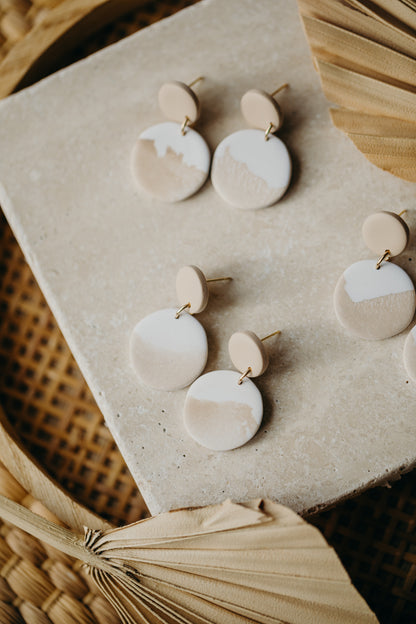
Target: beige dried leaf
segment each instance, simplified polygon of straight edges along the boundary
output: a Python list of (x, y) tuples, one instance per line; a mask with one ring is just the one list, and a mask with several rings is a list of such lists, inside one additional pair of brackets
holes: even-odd
[(334, 550), (330, 548), (318, 530), (287, 508), (269, 501), (258, 500), (245, 504), (237, 504), (227, 501), (222, 504), (193, 510), (181, 510), (156, 516), (125, 527), (103, 531), (86, 530), (85, 541), (65, 529), (37, 516), (15, 503), (0, 496), (0, 516), (41, 539), (86, 563), (92, 578), (118, 613), (123, 624), (241, 624), (245, 623), (278, 624), (375, 624), (377, 619), (352, 585)]
[(330, 111), (334, 125), (345, 132), (363, 154), (377, 166), (407, 180), (416, 181), (416, 2), (412, 0), (326, 0), (298, 0), (305, 30), (326, 97), (341, 108)]

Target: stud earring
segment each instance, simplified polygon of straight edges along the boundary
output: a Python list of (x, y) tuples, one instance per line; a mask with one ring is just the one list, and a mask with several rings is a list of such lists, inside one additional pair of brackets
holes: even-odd
[(290, 183), (292, 167), (290, 156), (286, 145), (273, 134), (281, 128), (283, 115), (280, 107), (273, 96), (288, 86), (284, 84), (270, 95), (263, 91), (254, 89), (244, 94), (241, 100), (241, 111), (244, 118), (252, 128), (238, 131), (228, 136), (221, 141), (215, 150), (212, 163), (211, 179), (216, 192), (229, 204), (242, 209), (258, 209), (272, 205), (284, 195)]
[(141, 133), (134, 147), (131, 162), (132, 175), (139, 187), (155, 198), (168, 202), (177, 202), (194, 194), (204, 183), (208, 176), (211, 158), (208, 146), (202, 136), (190, 127), (198, 120), (200, 113), (200, 102), (191, 87), (204, 78), (199, 77), (188, 85), (177, 81), (168, 82), (162, 85), (158, 95), (159, 105), (162, 112), (170, 121), (151, 126)]
[(365, 221), (362, 228), (363, 238), (368, 248), (375, 254), (379, 256), (378, 260), (362, 260), (351, 265), (339, 279), (334, 292), (334, 306), (336, 315), (341, 325), (354, 335), (369, 340), (381, 340), (398, 334), (410, 324), (414, 316), (416, 304), (415, 290), (411, 279), (403, 269), (388, 260), (402, 253), (408, 244), (409, 228), (399, 214), (381, 211), (370, 215)]
[(189, 435), (201, 445), (215, 451), (232, 450), (245, 444), (255, 435), (261, 423), (263, 415), (263, 403), (261, 393), (250, 378), (262, 375), (268, 366), (268, 354), (262, 342), (282, 332), (276, 331), (261, 340), (250, 330), (233, 333), (229, 341), (228, 348), (231, 361), (239, 372), (228, 370), (219, 370), (207, 373), (197, 379), (188, 390), (184, 407), (184, 425)]
[(176, 291), (180, 307), (163, 309), (148, 315), (135, 326), (130, 339), (130, 357), (134, 370), (143, 383), (155, 389), (168, 391), (181, 389), (191, 384), (202, 372), (206, 364), (208, 352), (207, 338), (204, 328), (193, 315), (203, 311), (207, 305), (209, 296), (208, 283), (233, 279), (229, 277), (206, 279), (200, 268), (193, 266), (185, 266), (180, 269), (176, 278)]

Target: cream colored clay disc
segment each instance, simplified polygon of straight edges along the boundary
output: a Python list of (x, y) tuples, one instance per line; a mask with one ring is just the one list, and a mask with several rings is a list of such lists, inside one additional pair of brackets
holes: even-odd
[(190, 265), (181, 268), (178, 272), (176, 278), (176, 289), (179, 305), (191, 304), (188, 310), (192, 315), (203, 311), (208, 303), (209, 293), (206, 279), (203, 273), (198, 267)]
[(213, 158), (211, 176), (212, 182), (217, 192), (225, 201), (234, 206), (243, 209), (259, 209), (273, 204), (283, 196), (289, 186), (292, 167), (289, 153), (284, 143), (279, 139), (271, 134), (266, 142), (264, 131), (253, 129), (247, 129), (233, 133), (222, 140), (216, 149)]
[(391, 256), (396, 256), (403, 252), (408, 243), (409, 237), (409, 230), (407, 225), (403, 219), (398, 215), (394, 213), (385, 211), (380, 211), (369, 216), (364, 222), (362, 229), (363, 238), (368, 248), (377, 255), (382, 255), (386, 250), (390, 251)]
[(414, 328), (408, 334), (404, 345), (403, 356), (405, 368), (411, 380), (416, 383), (416, 327), (412, 327)]
[(241, 446), (250, 440), (256, 433), (262, 421), (263, 407), (261, 393), (252, 381), (246, 378), (240, 386), (238, 382), (240, 374), (234, 371), (221, 370), (208, 373), (198, 378), (189, 389), (186, 398), (184, 408), (184, 424), (187, 431), (194, 440), (203, 446), (215, 451), (222, 451), (231, 450)]
[(268, 365), (268, 354), (262, 341), (252, 331), (243, 331), (239, 332), (235, 332), (231, 337), (228, 344), (229, 355), (235, 367), (243, 374), (250, 368), (251, 372), (247, 375), (250, 377), (256, 377), (262, 375), (265, 371)]
[(240, 103), (242, 115), (250, 126), (265, 131), (271, 122), (273, 125), (273, 132), (279, 130), (283, 122), (283, 115), (279, 105), (273, 97), (262, 90), (252, 89), (244, 94)]
[(339, 279), (334, 292), (334, 307), (339, 322), (351, 333), (362, 338), (370, 340), (380, 340), (396, 335), (405, 329), (412, 321), (415, 311), (415, 291), (412, 281), (405, 271), (398, 266), (390, 262), (386, 262), (381, 265), (379, 270), (376, 269), (376, 259), (360, 261), (350, 266)]
[(204, 329), (198, 320), (185, 311), (176, 320), (176, 308), (160, 310), (149, 315), (143, 319), (135, 326), (130, 339), (130, 358), (135, 371), (143, 383), (153, 388), (166, 391), (179, 389), (190, 385), (202, 372), (206, 364), (208, 352), (207, 337)]
[(200, 110), (199, 100), (191, 88), (184, 83), (177, 81), (172, 81), (163, 84), (159, 91), (158, 98), (160, 108), (162, 112), (169, 120), (181, 123), (187, 118), (191, 124), (195, 123), (199, 118)]
[(205, 140), (193, 129), (187, 128), (185, 134), (181, 134), (181, 125), (173, 122), (165, 122), (146, 129), (140, 136), (133, 150), (131, 164), (133, 177), (138, 184), (139, 188), (156, 198), (168, 202), (176, 202), (184, 199), (192, 195), (203, 185), (207, 178), (210, 165), (210, 152)]

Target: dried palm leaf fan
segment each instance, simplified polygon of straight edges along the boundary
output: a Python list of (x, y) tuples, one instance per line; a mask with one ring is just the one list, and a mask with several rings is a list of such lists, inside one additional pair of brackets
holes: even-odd
[(416, 0), (298, 0), (301, 16), (326, 97), (340, 108), (330, 108), (332, 120), (335, 126), (344, 131), (366, 157), (377, 166), (409, 181), (416, 182)]
[(35, 514), (20, 505), (0, 495), (0, 517), (59, 550), (84, 562), (95, 582), (126, 624), (241, 624), (245, 623), (280, 624), (375, 624), (377, 619), (352, 585), (334, 550), (330, 548), (318, 530), (287, 508), (266, 500), (258, 500), (243, 505), (227, 501), (222, 504), (191, 510), (184, 510), (163, 514), (120, 528), (101, 531), (86, 529), (84, 538)]

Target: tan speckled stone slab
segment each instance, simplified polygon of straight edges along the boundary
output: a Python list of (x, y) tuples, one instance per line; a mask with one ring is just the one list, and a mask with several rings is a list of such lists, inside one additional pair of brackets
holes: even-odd
[[(410, 210), (406, 220), (414, 228), (415, 187), (373, 167), (331, 123), (293, 0), (206, 0), (141, 32), (0, 103), (0, 199), (7, 216), (152, 513), (176, 507), (214, 503), (228, 497), (241, 501), (259, 496), (275, 499), (301, 511), (331, 502), (410, 467), (415, 460), (416, 386), (408, 382), (401, 358), (406, 333), (382, 342), (368, 342), (352, 338), (337, 324), (332, 305), (332, 292), (341, 273), (351, 262), (372, 257), (361, 239), (361, 224), (373, 210)], [(163, 120), (157, 106), (158, 88), (167, 80), (189, 81), (202, 74), (207, 78), (197, 89), (204, 109), (198, 127), (212, 148), (227, 134), (245, 126), (239, 110), (239, 97), (250, 88), (272, 90), (287, 80), (291, 87), (278, 97), (287, 114), (280, 136), (288, 145), (295, 163), (295, 175), (288, 193), (275, 207), (254, 212), (234, 210), (217, 197), (209, 181), (197, 196), (176, 205), (166, 205), (138, 194), (129, 170), (130, 153), (139, 131)], [(267, 342), (272, 358), (267, 372), (255, 382), (263, 393), (266, 411), (263, 425), (253, 440), (244, 447), (228, 453), (211, 452), (197, 445), (184, 432), (182, 411), (186, 390), (170, 393), (149, 390), (138, 383), (128, 361), (129, 334), (138, 320), (155, 310), (176, 305), (175, 274), (183, 264), (198, 264), (208, 276), (233, 275), (234, 282), (213, 284), (208, 309), (198, 317), (207, 329), (210, 351), (207, 370), (231, 368), (226, 344), (234, 330), (249, 329), (262, 336), (280, 328), (282, 337)], [(415, 278), (414, 237), (409, 251), (396, 260)]]

